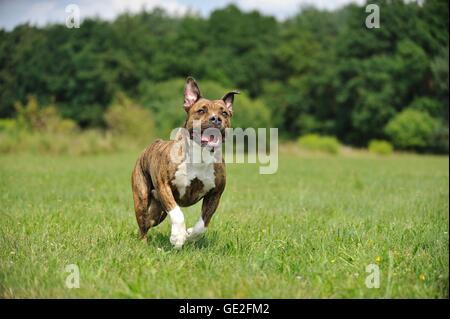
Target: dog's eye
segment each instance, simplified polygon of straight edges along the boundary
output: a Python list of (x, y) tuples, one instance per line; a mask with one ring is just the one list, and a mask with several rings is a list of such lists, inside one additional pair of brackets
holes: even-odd
[(223, 110), (222, 115), (225, 117), (229, 116), (228, 115), (228, 113), (224, 111)]
[(196, 112), (199, 114), (205, 114), (205, 110), (204, 109), (200, 109)]

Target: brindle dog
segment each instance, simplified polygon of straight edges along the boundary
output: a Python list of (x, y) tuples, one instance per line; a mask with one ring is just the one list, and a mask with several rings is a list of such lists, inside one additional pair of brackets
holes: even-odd
[[(205, 232), (213, 215), (217, 208), (225, 186), (225, 165), (222, 161), (203, 161), (199, 163), (192, 163), (185, 160), (191, 151), (196, 148), (201, 150), (219, 147), (224, 135), (225, 128), (230, 127), (233, 110), (234, 95), (239, 93), (233, 90), (218, 100), (209, 100), (202, 97), (199, 87), (192, 77), (187, 77), (184, 93), (184, 108), (187, 115), (184, 127), (190, 133), (186, 136), (180, 136), (176, 139), (169, 141), (157, 140), (143, 151), (136, 163), (132, 175), (132, 188), (135, 212), (139, 230), (140, 238), (147, 240), (146, 235), (149, 229), (159, 224), (169, 215), (172, 224), (170, 242), (179, 250), (187, 240), (196, 240)], [(183, 213), (180, 208), (190, 206), (196, 203), (203, 198), (201, 216), (197, 223), (191, 228), (186, 229)], [(222, 138), (218, 141), (217, 137), (204, 136), (203, 132), (210, 128), (218, 129)], [(178, 161), (173, 160), (172, 154), (174, 149), (180, 141), (193, 147), (177, 147), (178, 156), (184, 160)], [(195, 139), (194, 120), (201, 124), (201, 137)]]

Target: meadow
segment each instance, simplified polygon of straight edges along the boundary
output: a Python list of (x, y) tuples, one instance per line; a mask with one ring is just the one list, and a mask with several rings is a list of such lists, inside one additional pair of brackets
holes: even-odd
[[(273, 175), (259, 175), (256, 164), (236, 164), (227, 166), (227, 186), (220, 205), (204, 238), (197, 242), (188, 244), (180, 251), (173, 250), (169, 242), (169, 221), (151, 230), (148, 243), (138, 241), (130, 187), (130, 173), (139, 152), (85, 156), (12, 154), (0, 156), (0, 298), (213, 298), (448, 298), (449, 262), (449, 156), (434, 156), (399, 154), (383, 157), (363, 153), (359, 154), (327, 155), (287, 153), (280, 154), (278, 172)], [(70, 290), (64, 285), (68, 273), (63, 270), (67, 264), (76, 264), (80, 271), (80, 288)], [(378, 265), (380, 270), (380, 287), (369, 289), (365, 283), (368, 264)], [(201, 208), (199, 204), (184, 210), (189, 226), (197, 220)]]

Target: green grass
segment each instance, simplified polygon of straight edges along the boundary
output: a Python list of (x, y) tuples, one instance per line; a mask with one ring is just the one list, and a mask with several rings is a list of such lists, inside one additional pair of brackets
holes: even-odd
[[(188, 244), (180, 251), (173, 250), (169, 242), (169, 225), (167, 221), (151, 230), (148, 245), (138, 241), (130, 187), (130, 173), (138, 153), (125, 154), (78, 157), (56, 157), (21, 155), (0, 155), (0, 297), (8, 298), (33, 297), (93, 297), (168, 298), (173, 297), (280, 298), (403, 298), (448, 298), (449, 263), (448, 206), (449, 180), (448, 157), (397, 155), (385, 158), (367, 155), (349, 156), (281, 156), (279, 171), (274, 175), (259, 175), (257, 165), (228, 165), (228, 183), (218, 211), (214, 217), (205, 238), (194, 244)], [(80, 269), (80, 289), (66, 289), (64, 266), (76, 263)], [(366, 265), (379, 264), (381, 272), (380, 289), (370, 289), (365, 286)], [(197, 205), (184, 210), (190, 226), (197, 220), (201, 208)]]

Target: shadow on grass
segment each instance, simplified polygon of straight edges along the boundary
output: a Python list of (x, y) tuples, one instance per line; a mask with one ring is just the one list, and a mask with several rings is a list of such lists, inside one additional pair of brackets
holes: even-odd
[[(155, 248), (160, 248), (166, 250), (174, 249), (169, 239), (170, 235), (158, 231), (152, 228), (147, 235), (148, 239), (147, 240), (147, 245)], [(218, 237), (216, 231), (212, 231), (207, 233), (201, 238), (194, 242), (186, 242), (182, 249), (203, 249), (210, 248), (216, 245)], [(137, 238), (137, 234), (133, 234), (134, 237)]]

